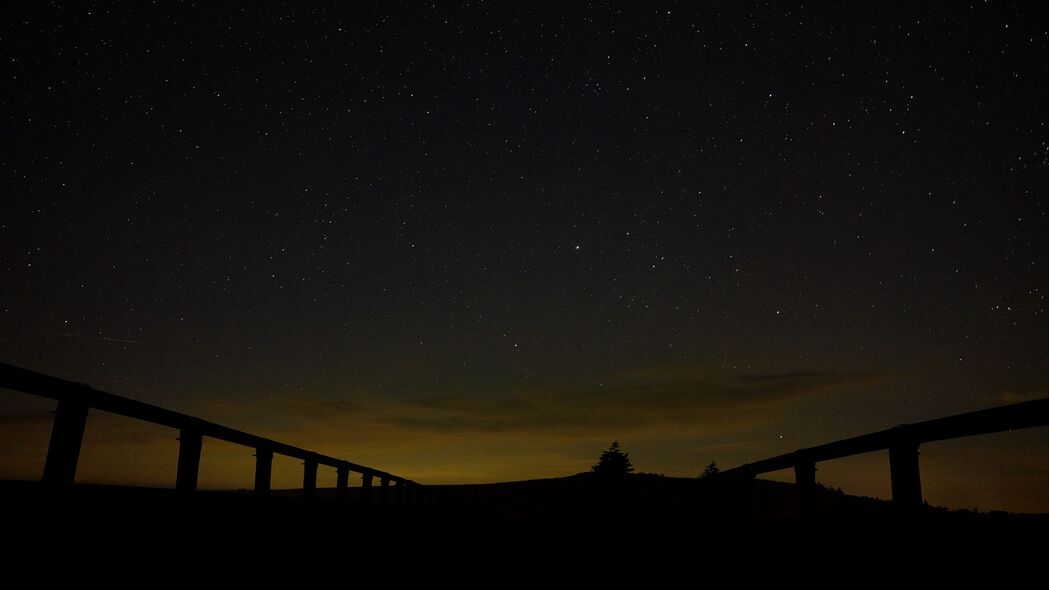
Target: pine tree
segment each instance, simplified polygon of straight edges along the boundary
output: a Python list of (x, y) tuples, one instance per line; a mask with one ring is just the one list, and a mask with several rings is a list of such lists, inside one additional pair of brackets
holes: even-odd
[(712, 462), (708, 464), (699, 477), (703, 479), (715, 476), (719, 473), (719, 469), (716, 464), (716, 461), (712, 461)]
[(623, 453), (620, 449), (618, 441), (613, 441), (609, 448), (602, 453), (597, 464), (592, 467), (592, 472), (604, 475), (624, 475), (632, 472), (634, 469), (630, 462), (628, 453)]

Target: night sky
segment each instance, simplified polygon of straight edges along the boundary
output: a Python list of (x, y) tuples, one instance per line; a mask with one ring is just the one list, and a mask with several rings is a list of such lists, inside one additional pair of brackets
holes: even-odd
[[(1049, 9), (1045, 3), (712, 3), (621, 6), (589, 3), (438, 3), (433, 6), (158, 4), (28, 3), (8, 9), (1, 36), (0, 360), (377, 467), (425, 483), (484, 482), (560, 476), (587, 470), (616, 438), (640, 471), (693, 478), (713, 459), (724, 467), (904, 423), (1042, 397), (1049, 393), (1049, 226)], [(923, 446), (923, 484), (930, 504), (1049, 511), (1049, 441), (1046, 428)], [(100, 414), (90, 420), (78, 479), (168, 485), (174, 480), (175, 432)], [(39, 478), (53, 404), (4, 391), (0, 398), (0, 477)], [(880, 454), (820, 465), (819, 479), (857, 493), (888, 496), (888, 459)], [(251, 487), (252, 450), (205, 443), (203, 485)], [(290, 459), (275, 484), (297, 485), (300, 468)]]

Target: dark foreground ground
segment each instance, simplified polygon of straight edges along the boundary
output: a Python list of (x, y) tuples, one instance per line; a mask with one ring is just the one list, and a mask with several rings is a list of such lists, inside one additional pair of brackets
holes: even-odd
[(610, 482), (578, 477), (485, 486), (438, 487), (410, 506), (363, 504), (355, 496), (346, 504), (322, 497), (308, 502), (279, 494), (264, 501), (238, 493), (205, 493), (184, 499), (167, 490), (80, 486), (70, 490), (49, 490), (34, 483), (0, 482), (0, 533), (0, 588), (81, 587), (92, 581), (106, 588), (297, 587), (322, 584), (348, 588), (372, 583), (393, 587), (626, 587), (794, 585), (829, 587), (1041, 587), (1048, 577), (1049, 519), (1046, 515), (975, 514), (928, 510), (912, 518), (895, 515), (886, 503), (823, 491), (805, 518), (797, 514), (793, 486), (761, 481), (751, 498), (690, 480), (638, 477)]

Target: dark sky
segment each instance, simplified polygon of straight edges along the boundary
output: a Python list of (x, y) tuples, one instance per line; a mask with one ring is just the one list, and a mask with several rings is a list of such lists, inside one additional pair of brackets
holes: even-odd
[[(1049, 187), (1049, 20), (1044, 3), (717, 3), (622, 6), (578, 3), (482, 3), (363, 7), (160, 3), (151, 6), (29, 3), (10, 9), (2, 33), (0, 257), (0, 359), (377, 466), (422, 481), (487, 481), (563, 475), (586, 469), (615, 437), (641, 470), (689, 477), (713, 459), (726, 466), (894, 425), (1048, 395), (1047, 198)], [(953, 488), (975, 453), (988, 453), (977, 502), (1032, 509), (1016, 498), (1049, 497), (1046, 431), (958, 443), (925, 465), (929, 501), (970, 502)], [(860, 461), (840, 476), (846, 488), (888, 487), (887, 474)], [(46, 413), (3, 396), (11, 433)], [(19, 473), (26, 446), (5, 441), (6, 473)], [(99, 429), (100, 446), (130, 427), (119, 423)], [(146, 446), (152, 435), (124, 435)], [(124, 474), (122, 463), (98, 472)]]

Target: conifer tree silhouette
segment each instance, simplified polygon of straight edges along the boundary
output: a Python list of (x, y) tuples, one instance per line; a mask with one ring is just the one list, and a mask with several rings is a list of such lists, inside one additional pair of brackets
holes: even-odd
[(602, 453), (597, 464), (591, 468), (594, 473), (605, 475), (624, 475), (632, 472), (634, 469), (629, 459), (629, 453), (625, 453), (620, 450), (618, 441), (613, 441), (609, 448)]
[(712, 462), (708, 464), (699, 477), (703, 479), (715, 476), (719, 473), (719, 469), (717, 466), (716, 461), (712, 461)]

